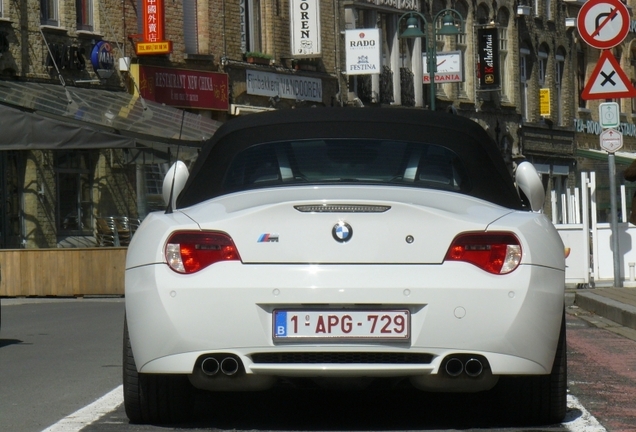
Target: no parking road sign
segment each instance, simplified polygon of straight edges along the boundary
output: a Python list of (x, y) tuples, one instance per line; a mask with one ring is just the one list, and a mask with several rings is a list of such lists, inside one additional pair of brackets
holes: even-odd
[(630, 20), (630, 15), (626, 6), (619, 0), (588, 0), (581, 8), (577, 16), (577, 26), (580, 36), (586, 43), (595, 48), (602, 49), (608, 49), (618, 45), (623, 41), (629, 32)]

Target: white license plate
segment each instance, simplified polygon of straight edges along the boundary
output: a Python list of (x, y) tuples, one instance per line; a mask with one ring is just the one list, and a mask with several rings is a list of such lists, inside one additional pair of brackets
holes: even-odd
[(408, 310), (344, 310), (340, 311), (328, 310), (317, 311), (297, 310), (275, 310), (273, 318), (273, 337), (275, 341), (291, 341), (303, 339), (342, 339), (408, 340), (410, 336), (410, 315)]

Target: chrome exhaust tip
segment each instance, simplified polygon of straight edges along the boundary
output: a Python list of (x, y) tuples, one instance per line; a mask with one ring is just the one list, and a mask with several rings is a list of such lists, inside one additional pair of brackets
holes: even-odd
[(220, 368), (221, 372), (227, 376), (231, 376), (236, 374), (239, 370), (239, 364), (237, 360), (232, 357), (227, 357), (222, 360), (220, 364)]
[(475, 358), (471, 358), (466, 362), (465, 367), (465, 371), (468, 376), (473, 377), (478, 377), (483, 371), (483, 366), (481, 361)]
[(201, 365), (201, 369), (204, 374), (209, 376), (213, 376), (217, 374), (220, 370), (220, 366), (218, 360), (213, 357), (207, 357), (202, 361)]
[(445, 369), (448, 375), (452, 377), (456, 377), (460, 375), (463, 371), (464, 370), (464, 366), (461, 360), (457, 358), (451, 358), (446, 362)]

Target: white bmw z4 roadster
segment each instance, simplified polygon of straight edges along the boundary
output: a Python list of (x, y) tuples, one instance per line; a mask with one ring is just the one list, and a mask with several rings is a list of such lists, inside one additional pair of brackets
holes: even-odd
[(249, 115), (227, 121), (203, 147), (193, 167), (177, 161), (163, 180), (167, 210), (147, 215), (128, 248), (125, 277), (124, 390), (126, 413), (133, 423), (168, 423), (188, 418), (195, 389), (217, 392), (267, 390), (283, 383), (310, 382), (321, 388), (361, 387), (376, 380), (429, 392), (486, 392), (506, 382), (517, 407), (530, 423), (556, 423), (565, 416), (567, 379), (564, 310), (565, 260), (563, 243), (553, 225), (541, 211), (545, 195), (541, 180), (529, 161), (508, 167), (495, 143), (477, 123), (458, 115), (400, 108), (307, 108)]

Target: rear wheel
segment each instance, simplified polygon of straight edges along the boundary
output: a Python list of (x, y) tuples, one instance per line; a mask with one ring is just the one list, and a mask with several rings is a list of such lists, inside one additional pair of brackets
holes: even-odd
[(138, 373), (134, 359), (130, 342), (126, 320), (124, 326), (123, 349), (123, 381), (124, 403), (126, 414), (132, 423), (149, 423), (156, 424), (177, 423), (188, 419), (191, 413), (193, 405), (193, 388), (185, 375), (142, 374)]
[(564, 312), (561, 327), (559, 340), (551, 373), (547, 375), (514, 377), (503, 381), (504, 389), (501, 395), (503, 405), (508, 405), (516, 420), (531, 424), (549, 424), (560, 423), (565, 416), (567, 407), (567, 353), (565, 317)]

